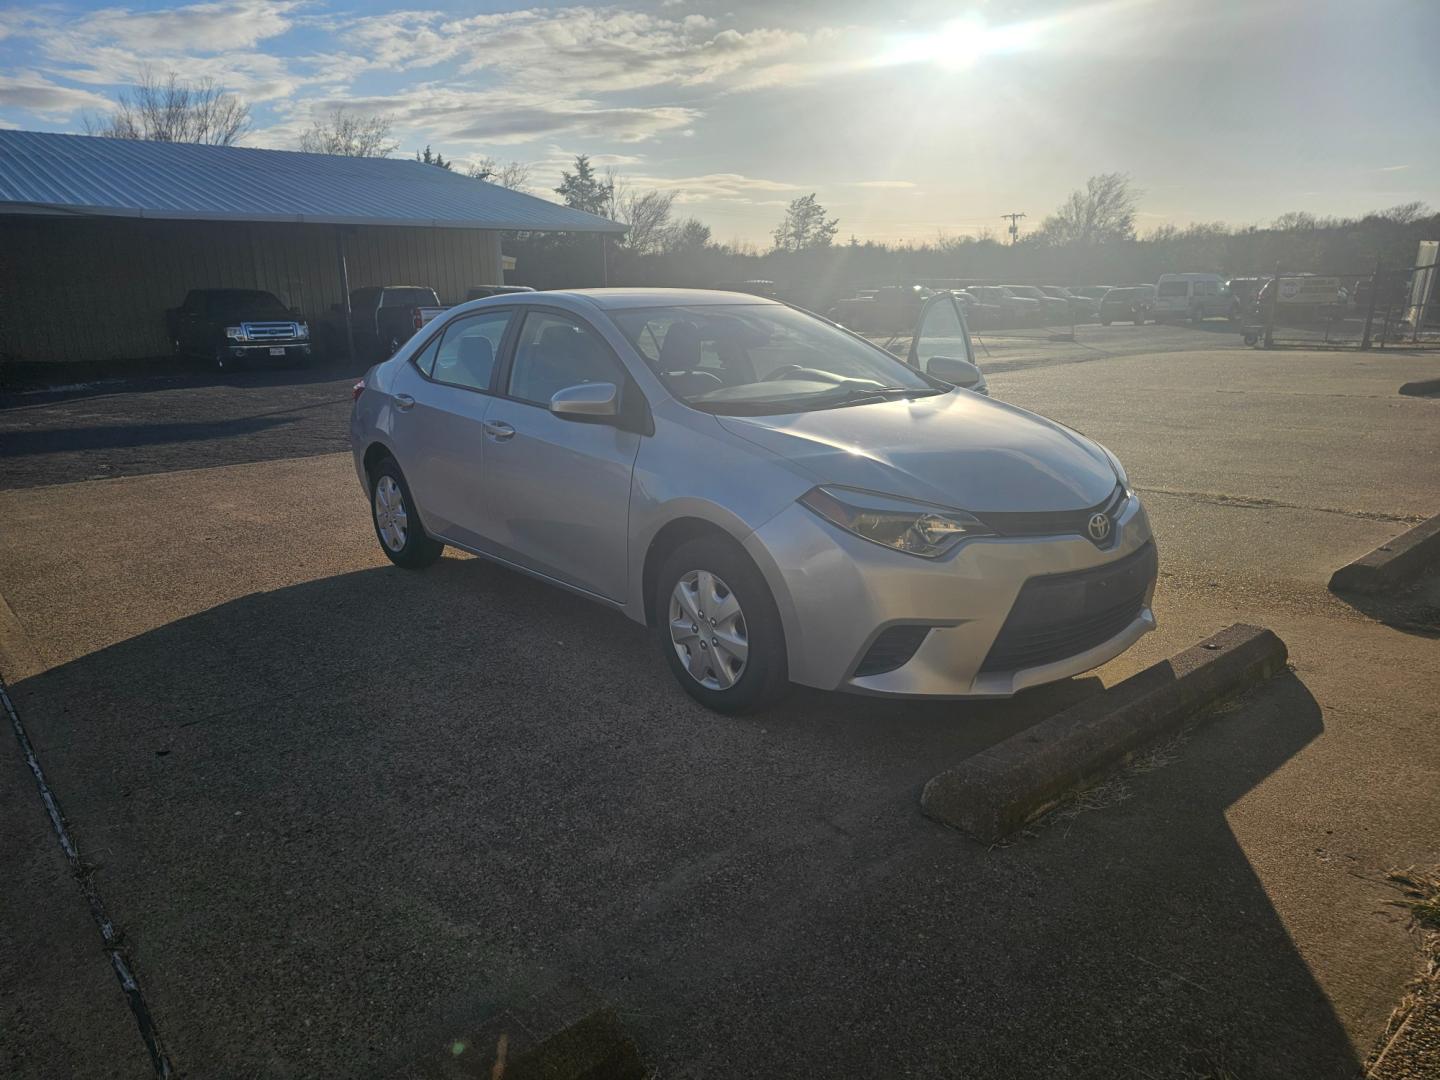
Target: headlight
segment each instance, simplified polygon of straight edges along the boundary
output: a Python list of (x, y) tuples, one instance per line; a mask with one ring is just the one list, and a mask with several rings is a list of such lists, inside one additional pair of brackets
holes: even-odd
[(243, 341), (247, 340), (247, 335), (243, 326), (234, 326), (225, 328), (225, 333), (228, 339), (236, 341)]
[(938, 558), (966, 538), (994, 534), (992, 530), (977, 518), (963, 511), (842, 487), (815, 487), (800, 498), (802, 504), (825, 519), (865, 540), (899, 551), (927, 558)]
[(298, 323), (297, 325), (296, 335), (298, 339), (308, 339), (309, 335), (309, 330), (308, 323)]

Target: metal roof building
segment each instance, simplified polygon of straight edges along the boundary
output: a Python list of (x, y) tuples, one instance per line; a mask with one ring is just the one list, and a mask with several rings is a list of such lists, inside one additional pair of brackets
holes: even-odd
[[(624, 228), (611, 221), (408, 159), (352, 158), (274, 150), (124, 140), (0, 129), (0, 359), (14, 363), (148, 358), (169, 351), (164, 315), (192, 288), (265, 288), (316, 321), (345, 297), (347, 288), (402, 283), (434, 286), (444, 303), (462, 300), (469, 286), (502, 284), (500, 233), (523, 231), (615, 234)], [(595, 283), (604, 265), (597, 246), (595, 268), (577, 267), (577, 284)]]

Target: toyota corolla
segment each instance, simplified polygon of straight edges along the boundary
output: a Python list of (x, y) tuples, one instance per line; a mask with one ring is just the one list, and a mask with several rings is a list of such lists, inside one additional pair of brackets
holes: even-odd
[(947, 292), (928, 301), (906, 361), (826, 320), (752, 295), (704, 291), (608, 289), (502, 295), (449, 310), (356, 385), (351, 428), (354, 458), (382, 551), (395, 564), (416, 569), (433, 563), (448, 545), (494, 560), (620, 610), (654, 629), (661, 653), (685, 691), (712, 709), (735, 712), (771, 701), (791, 682), (829, 690), (913, 697), (1000, 697), (1089, 670), (1120, 654), (1155, 625), (1151, 604), (1158, 559), (1147, 516), (1114, 454), (1070, 428), (988, 397), (958, 306)]

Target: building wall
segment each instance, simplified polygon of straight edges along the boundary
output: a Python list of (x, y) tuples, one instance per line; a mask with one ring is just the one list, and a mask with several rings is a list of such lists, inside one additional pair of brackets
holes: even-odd
[(502, 283), (499, 233), (477, 230), (391, 226), (340, 226), (280, 223), (185, 222), (111, 218), (71, 218), (0, 215), (0, 358), (21, 363), (144, 359), (169, 354), (164, 312), (181, 304), (188, 289), (210, 287), (260, 288), (272, 291), (315, 323), (341, 296), (336, 237), (343, 234), (351, 288), (384, 284), (432, 285), (446, 304), (463, 301), (468, 286)]

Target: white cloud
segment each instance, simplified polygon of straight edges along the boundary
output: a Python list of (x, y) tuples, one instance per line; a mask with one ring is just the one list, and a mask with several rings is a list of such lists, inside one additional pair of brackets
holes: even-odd
[(20, 109), (46, 115), (62, 115), (81, 110), (106, 108), (110, 104), (108, 99), (89, 91), (59, 85), (34, 71), (22, 71), (13, 76), (0, 75), (0, 107)]

